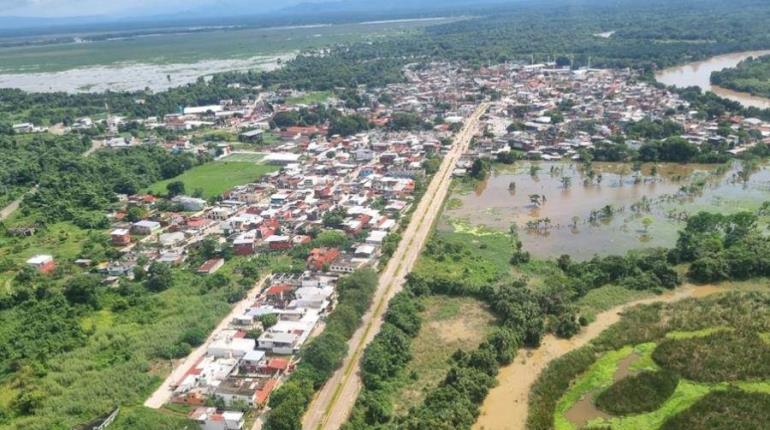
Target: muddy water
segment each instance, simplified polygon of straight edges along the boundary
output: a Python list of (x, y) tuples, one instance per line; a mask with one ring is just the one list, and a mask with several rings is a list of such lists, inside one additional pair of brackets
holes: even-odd
[[(653, 176), (653, 165), (645, 166), (636, 174), (628, 164), (593, 164), (593, 178), (575, 163), (539, 163), (539, 172), (531, 176), (530, 164), (523, 163), (510, 171), (496, 172), (475, 190), (464, 195), (453, 195), (463, 203), (460, 207), (446, 210), (439, 228), (450, 229), (459, 221), (506, 231), (515, 222), (525, 249), (538, 258), (552, 258), (567, 253), (577, 260), (585, 260), (597, 255), (622, 254), (631, 249), (655, 247), (672, 247), (683, 224), (684, 214), (705, 210), (720, 212), (732, 212), (740, 210), (756, 210), (761, 202), (770, 199), (770, 170), (761, 167), (743, 184), (736, 176), (742, 168), (739, 162), (720, 171), (716, 166), (659, 164)], [(607, 206), (612, 206), (613, 214), (592, 220), (591, 213)], [(699, 193), (680, 192), (681, 188), (697, 182), (706, 183)], [(526, 223), (546, 219), (550, 221), (547, 228), (528, 228)], [(529, 197), (534, 194), (545, 196), (545, 203), (534, 205)], [(641, 210), (634, 212), (633, 207), (644, 199), (649, 203)], [(643, 220), (649, 216), (653, 223), (645, 227)], [(565, 176), (571, 182), (567, 189), (564, 185)]]
[[(586, 395), (573, 405), (569, 410), (565, 412), (564, 416), (578, 428), (581, 428), (590, 421), (599, 418), (609, 419), (610, 415), (598, 409), (595, 403), (595, 398), (600, 392), (594, 392)], [(620, 361), (613, 377), (613, 382), (617, 382), (627, 377), (631, 374), (631, 366), (641, 357), (636, 353), (632, 353), (628, 356)]]
[(755, 107), (763, 109), (770, 108), (770, 99), (750, 95), (711, 85), (710, 78), (712, 72), (734, 67), (741, 61), (749, 57), (755, 57), (770, 54), (770, 50), (751, 51), (727, 54), (713, 57), (705, 60), (665, 69), (656, 74), (656, 79), (665, 85), (681, 87), (698, 86), (705, 91), (712, 91), (722, 97), (739, 102), (747, 107)]
[(524, 430), (527, 417), (529, 390), (540, 374), (551, 361), (569, 352), (585, 345), (609, 327), (619, 321), (623, 310), (635, 305), (662, 302), (670, 303), (689, 298), (698, 298), (721, 292), (730, 291), (728, 287), (687, 285), (676, 290), (654, 298), (640, 300), (623, 305), (597, 315), (596, 320), (572, 339), (559, 339), (550, 335), (545, 337), (540, 347), (536, 349), (521, 349), (513, 363), (501, 369), (497, 377), (499, 384), (491, 390), (481, 408), (481, 415), (473, 427), (474, 430)]

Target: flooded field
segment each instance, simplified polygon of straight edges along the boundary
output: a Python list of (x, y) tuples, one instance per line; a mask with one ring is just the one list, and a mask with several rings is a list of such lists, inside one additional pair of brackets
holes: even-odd
[(63, 43), (24, 43), (18, 46), (0, 47), (0, 88), (18, 88), (29, 91), (51, 92), (55, 91), (78, 92), (91, 92), (150, 89), (157, 91), (189, 83), (200, 77), (226, 71), (259, 70), (271, 70), (305, 50), (346, 43), (371, 41), (417, 31), (429, 25), (451, 22), (461, 18), (433, 18), (424, 20), (406, 20), (264, 28), (217, 27), (142, 34), (138, 35), (115, 33), (114, 37), (106, 38), (77, 34)]
[(636, 172), (631, 164), (615, 163), (594, 163), (590, 171), (575, 163), (533, 163), (518, 163), (515, 167), (495, 171), (487, 181), (481, 183), (473, 190), (455, 188), (439, 225), (441, 229), (464, 229), (481, 226), (507, 231), (515, 224), (525, 249), (538, 258), (549, 258), (567, 254), (578, 260), (588, 259), (595, 255), (622, 254), (632, 249), (673, 246), (688, 215), (703, 210), (725, 213), (758, 209), (763, 202), (770, 199), (770, 169), (766, 166), (745, 166), (738, 161), (728, 165), (682, 165), (670, 164), (644, 165)]
[(0, 88), (12, 87), (32, 92), (67, 92), (72, 93), (83, 92), (126, 91), (138, 91), (147, 88), (157, 91), (180, 86), (193, 82), (200, 77), (228, 71), (244, 71), (253, 69), (264, 71), (274, 70), (283, 62), (293, 58), (295, 53), (269, 57), (255, 57), (247, 59), (209, 60), (186, 64), (166, 64), (120, 63), (102, 66), (91, 66), (55, 72), (44, 72), (17, 74), (0, 74)]

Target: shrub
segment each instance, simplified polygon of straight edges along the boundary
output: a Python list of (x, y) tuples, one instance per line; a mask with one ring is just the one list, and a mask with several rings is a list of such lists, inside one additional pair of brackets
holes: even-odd
[(678, 378), (674, 372), (664, 370), (659, 372), (644, 371), (636, 375), (630, 376), (618, 381), (598, 395), (596, 399), (596, 406), (600, 409), (613, 415), (626, 415), (653, 411), (659, 408), (674, 392), (678, 384)]

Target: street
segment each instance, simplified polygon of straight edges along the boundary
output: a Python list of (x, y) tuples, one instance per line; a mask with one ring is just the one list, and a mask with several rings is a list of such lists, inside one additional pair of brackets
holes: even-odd
[(172, 386), (183, 378), (190, 368), (196, 364), (206, 353), (210, 344), (218, 333), (227, 328), (234, 317), (243, 314), (246, 310), (254, 301), (262, 289), (268, 277), (263, 277), (249, 292), (246, 297), (233, 307), (231, 311), (217, 326), (208, 337), (206, 341), (194, 350), (176, 366), (161, 385), (145, 402), (144, 406), (155, 409), (159, 409), (171, 399), (173, 390)]
[(433, 222), (439, 214), (451, 183), (452, 173), (458, 160), (468, 149), (471, 140), (476, 133), (479, 121), (490, 105), (483, 102), (467, 120), (465, 126), (455, 137), (454, 145), (444, 158), (440, 167), (415, 211), (399, 245), (382, 274), (369, 311), (362, 317), (362, 325), (354, 334), (348, 343), (348, 353), (342, 365), (316, 395), (303, 419), (303, 428), (307, 430), (326, 429), (338, 429), (347, 419), (359, 393), (361, 384), (359, 374), (360, 359), (364, 350), (380, 330), (390, 299), (402, 289), (407, 275), (414, 265), (432, 229)]

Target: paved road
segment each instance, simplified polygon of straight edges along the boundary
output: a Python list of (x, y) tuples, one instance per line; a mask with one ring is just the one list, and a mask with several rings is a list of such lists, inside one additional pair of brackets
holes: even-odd
[(406, 276), (410, 272), (420, 253), (431, 231), (432, 226), (440, 211), (448, 191), (453, 171), (462, 154), (466, 152), (472, 138), (477, 132), (479, 121), (488, 108), (489, 104), (483, 103), (466, 122), (465, 126), (455, 138), (455, 144), (447, 154), (416, 209), (397, 249), (380, 277), (377, 291), (375, 293), (372, 306), (362, 319), (362, 325), (348, 342), (349, 350), (341, 368), (337, 370), (315, 397), (303, 419), (303, 429), (308, 430), (330, 429), (336, 430), (347, 420), (360, 390), (361, 384), (359, 375), (360, 359), (365, 348), (379, 331), (383, 322), (382, 318), (387, 309), (390, 299), (402, 289)]
[(144, 406), (155, 409), (159, 409), (171, 399), (173, 390), (172, 386), (179, 382), (190, 369), (194, 365), (205, 355), (216, 334), (227, 328), (234, 317), (242, 315), (245, 311), (254, 301), (262, 289), (268, 277), (265, 277), (252, 288), (244, 299), (238, 303), (224, 319), (219, 324), (205, 342), (193, 351), (177, 365), (158, 389), (145, 401)]

